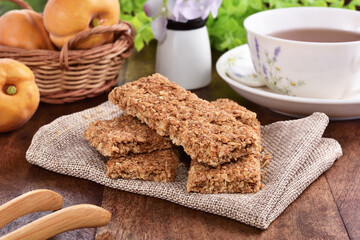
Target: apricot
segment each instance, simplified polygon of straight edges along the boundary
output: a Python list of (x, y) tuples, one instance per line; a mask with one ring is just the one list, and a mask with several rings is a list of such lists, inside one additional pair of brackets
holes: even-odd
[[(99, 26), (110, 26), (115, 24), (118, 22), (120, 14), (120, 6), (118, 0), (50, 0), (46, 4), (44, 11), (44, 24), (50, 35), (50, 39), (56, 46), (60, 48), (70, 39), (80, 32)], [(102, 34), (97, 34), (84, 39), (74, 46), (75, 49), (87, 49), (113, 41), (113, 33), (106, 33)]]
[(41, 15), (32, 10), (23, 9), (25, 10), (12, 10), (6, 13), (0, 17), (0, 44), (6, 46), (16, 47), (26, 49), (44, 49), (53, 50), (54, 48), (49, 38), (49, 35), (45, 28), (43, 24), (43, 19)]
[(35, 82), (35, 78), (33, 72), (25, 65), (15, 60), (3, 58), (5, 59), (0, 59), (0, 132), (7, 132), (18, 128), (25, 124), (33, 115), (37, 109), (39, 104), (40, 96), (38, 88)]

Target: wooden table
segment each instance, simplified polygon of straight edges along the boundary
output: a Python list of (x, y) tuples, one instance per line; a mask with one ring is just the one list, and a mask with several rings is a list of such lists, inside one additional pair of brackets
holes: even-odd
[[(25, 158), (25, 153), (35, 132), (42, 126), (63, 115), (69, 114), (95, 106), (107, 100), (107, 93), (98, 97), (68, 104), (56, 105), (41, 103), (36, 113), (26, 125), (16, 131), (0, 134), (0, 205), (22, 194), (35, 189), (46, 188), (57, 192), (63, 196), (64, 202), (64, 207), (82, 203), (94, 204), (103, 207), (112, 213), (111, 223), (102, 228), (75, 230), (58, 235), (52, 239), (239, 239), (244, 237), (254, 239), (360, 239), (360, 120), (331, 122), (325, 132), (325, 136), (337, 139), (343, 148), (343, 156), (324, 174), (317, 180), (273, 222), (267, 230), (263, 231), (223, 217), (191, 209), (163, 200), (112, 189), (89, 181), (54, 173), (28, 163)], [(229, 98), (236, 101), (258, 114), (259, 119), (263, 125), (290, 118), (276, 113), (248, 101), (235, 93), (217, 74), (213, 68), (212, 81), (208, 87), (194, 91), (199, 96), (208, 100), (213, 100), (219, 98)], [(154, 72), (155, 52), (155, 44), (139, 53), (135, 53), (124, 65), (120, 75), (120, 81), (131, 81), (150, 74)], [(0, 232), (0, 236), (14, 230), (23, 225), (49, 213), (43, 212), (25, 216), (5, 226)], [(218, 58), (221, 53), (213, 52), (213, 64)]]

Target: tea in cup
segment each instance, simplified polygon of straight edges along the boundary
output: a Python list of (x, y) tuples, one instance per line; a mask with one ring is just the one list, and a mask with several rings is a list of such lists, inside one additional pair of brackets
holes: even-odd
[(337, 99), (360, 95), (360, 12), (351, 10), (331, 8), (307, 7), (297, 7), (272, 10), (257, 13), (250, 16), (243, 22), (247, 33), (247, 38), (252, 60), (257, 74), (266, 86), (278, 93), (292, 96), (314, 98)]

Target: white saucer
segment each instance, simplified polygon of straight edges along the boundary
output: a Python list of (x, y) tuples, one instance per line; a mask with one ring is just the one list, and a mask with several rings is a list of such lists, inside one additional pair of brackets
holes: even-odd
[[(322, 112), (328, 115), (331, 120), (347, 120), (360, 118), (360, 95), (347, 99), (321, 99), (297, 97), (289, 96), (278, 94), (266, 87), (249, 87), (247, 83), (251, 78), (255, 78), (256, 78), (255, 71), (246, 77), (245, 81), (231, 79), (227, 73), (228, 69), (232, 68), (235, 66), (239, 68), (243, 67), (247, 71), (252, 65), (252, 63), (249, 49), (247, 43), (230, 50), (223, 54), (218, 60), (216, 64), (216, 69), (221, 78), (226, 82), (239, 94), (245, 98), (255, 103), (271, 109), (282, 114), (294, 117), (300, 117), (309, 115), (315, 112)], [(257, 83), (258, 79), (254, 79)]]

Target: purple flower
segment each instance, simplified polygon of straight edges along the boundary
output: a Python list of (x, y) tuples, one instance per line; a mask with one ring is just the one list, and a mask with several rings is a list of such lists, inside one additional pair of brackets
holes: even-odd
[(211, 12), (214, 18), (215, 16), (216, 18), (218, 9), (220, 7), (222, 0), (174, 0), (171, 4), (172, 8), (171, 9), (169, 8), (175, 18), (176, 21), (190, 20), (198, 18), (206, 19), (210, 13)]
[(185, 22), (188, 20), (180, 14), (180, 9), (182, 4), (184, 4), (184, 0), (168, 0), (167, 4), (169, 12), (172, 14), (171, 19), (175, 21), (181, 22)]
[(189, 20), (199, 18), (201, 14), (201, 13), (199, 10), (198, 5), (196, 0), (190, 0), (186, 1), (182, 0), (178, 0), (175, 4), (172, 13), (173, 11), (173, 17), (174, 15), (176, 21), (183, 19)]
[(281, 48), (279, 47), (277, 47), (274, 52), (274, 55), (277, 56), (279, 55)]
[(148, 17), (155, 17), (155, 19), (151, 22), (151, 26), (154, 37), (159, 41), (163, 40), (166, 34), (166, 28), (168, 20), (168, 18), (172, 17), (171, 13), (167, 10), (168, 8), (173, 7), (170, 5), (174, 2), (170, 0), (169, 0), (166, 6), (163, 1), (164, 0), (147, 0), (144, 5), (143, 9), (145, 13)]
[(268, 76), (267, 75), (267, 69), (265, 65), (262, 65), (262, 68), (264, 75)]
[(234, 73), (234, 74), (239, 77), (242, 78), (243, 76), (243, 75), (237, 72)]
[(148, 17), (154, 17), (160, 13), (163, 6), (163, 1), (161, 0), (147, 0), (143, 7), (143, 9), (145, 13)]
[(167, 23), (168, 21), (166, 17), (162, 17), (160, 16), (156, 18), (151, 22), (151, 26), (154, 37), (159, 41), (162, 41), (165, 37), (166, 33), (166, 29)]
[(257, 58), (260, 59), (259, 50), (259, 45), (257, 40), (255, 37), (255, 44), (256, 48)]
[(199, 1), (200, 5), (199, 7), (202, 11), (201, 19), (206, 19), (210, 13), (210, 11), (212, 15), (215, 19), (217, 16), (218, 10), (221, 5), (222, 1), (223, 0), (201, 0)]
[(273, 61), (276, 62), (277, 60), (277, 58), (281, 50), (281, 49), (282, 48), (278, 47), (274, 50), (274, 54)]

